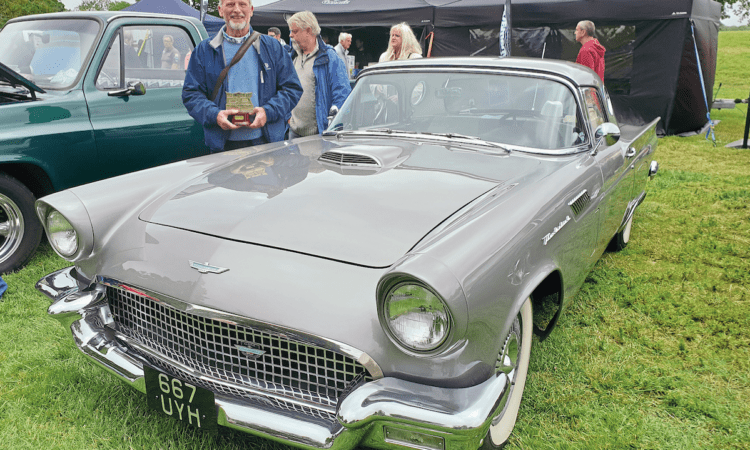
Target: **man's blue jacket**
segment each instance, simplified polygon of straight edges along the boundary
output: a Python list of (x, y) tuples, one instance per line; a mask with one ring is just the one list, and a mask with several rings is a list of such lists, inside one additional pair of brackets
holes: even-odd
[(328, 126), (328, 114), (332, 105), (336, 105), (340, 109), (351, 91), (351, 86), (348, 77), (346, 66), (338, 56), (334, 48), (326, 43), (318, 35), (317, 40), (319, 50), (313, 65), (313, 72), (315, 77), (316, 119), (319, 133), (323, 132)]
[[(224, 80), (219, 93), (212, 103), (208, 98), (212, 92), (220, 74), (225, 66), (223, 47), (223, 27), (213, 39), (207, 39), (198, 44), (191, 56), (184, 83), (182, 94), (183, 103), (191, 116), (203, 126), (206, 145), (213, 151), (222, 151), (230, 131), (221, 129), (216, 122), (217, 114), (226, 108), (226, 99), (227, 79)], [(264, 108), (267, 118), (267, 123), (262, 129), (263, 135), (268, 142), (276, 142), (284, 139), (292, 109), (296, 106), (302, 94), (302, 88), (290, 57), (276, 39), (262, 34), (252, 45), (259, 54), (260, 70), (260, 88), (258, 94), (258, 105)]]

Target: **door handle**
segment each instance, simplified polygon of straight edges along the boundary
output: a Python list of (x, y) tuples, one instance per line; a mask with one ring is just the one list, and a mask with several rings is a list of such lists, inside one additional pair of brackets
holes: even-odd
[(629, 147), (626, 152), (625, 155), (625, 157), (630, 158), (636, 155), (636, 149), (633, 147)]

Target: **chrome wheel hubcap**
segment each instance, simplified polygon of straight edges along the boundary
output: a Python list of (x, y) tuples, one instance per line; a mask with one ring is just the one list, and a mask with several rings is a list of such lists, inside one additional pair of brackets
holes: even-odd
[(17, 204), (7, 196), (0, 194), (0, 262), (6, 261), (10, 256), (14, 254), (20, 245), (24, 234), (24, 223), (23, 216)]

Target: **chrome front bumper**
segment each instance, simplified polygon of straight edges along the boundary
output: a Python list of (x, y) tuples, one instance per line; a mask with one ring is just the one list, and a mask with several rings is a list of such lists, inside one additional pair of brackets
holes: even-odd
[[(328, 427), (258, 408), (217, 394), (218, 424), (289, 444), (312, 449), (351, 449), (359, 445), (377, 448), (398, 448), (404, 446), (423, 450), (474, 449), (480, 446), (492, 420), (504, 405), (509, 379), (501, 374), (477, 386), (459, 389), (438, 388), (387, 377), (363, 384), (340, 401), (337, 410), (338, 425), (333, 431)], [(65, 326), (70, 328), (76, 344), (83, 353), (145, 395), (144, 360), (130, 353), (127, 347), (106, 325), (112, 321), (105, 298), (105, 291), (102, 286), (87, 290), (80, 290), (72, 267), (48, 275), (37, 283), (37, 289), (53, 300), (48, 312)]]

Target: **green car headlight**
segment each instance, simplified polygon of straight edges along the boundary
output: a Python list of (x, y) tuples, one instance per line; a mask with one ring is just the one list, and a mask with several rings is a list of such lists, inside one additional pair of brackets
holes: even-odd
[(384, 298), (383, 311), (384, 320), (391, 334), (400, 344), (408, 349), (421, 352), (433, 350), (440, 346), (446, 338), (450, 330), (450, 316), (446, 306), (437, 294), (424, 285), (414, 282), (402, 282), (390, 289)]
[(53, 210), (47, 216), (45, 225), (47, 230), (50, 242), (54, 249), (63, 257), (70, 257), (74, 255), (78, 249), (78, 238), (77, 233), (70, 223), (60, 212)]

